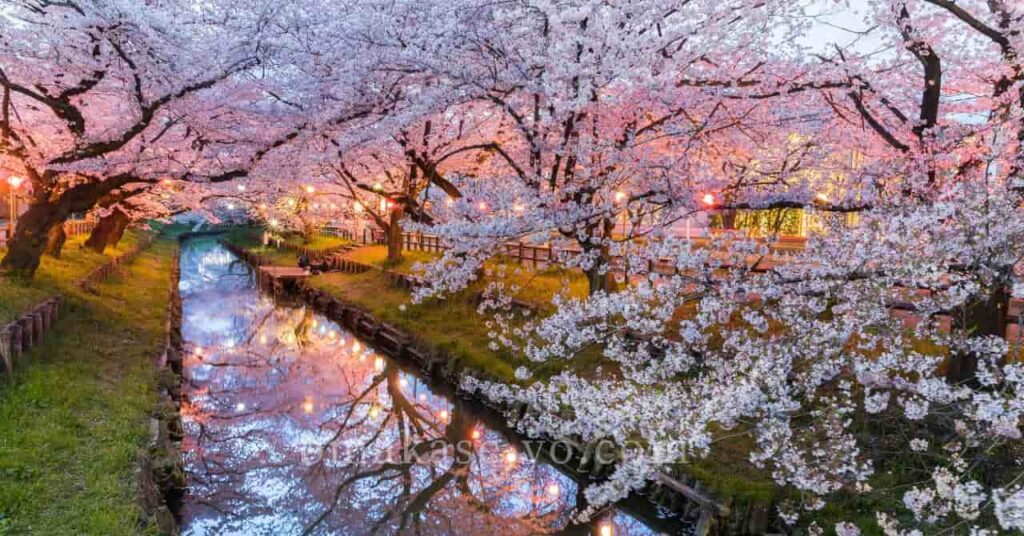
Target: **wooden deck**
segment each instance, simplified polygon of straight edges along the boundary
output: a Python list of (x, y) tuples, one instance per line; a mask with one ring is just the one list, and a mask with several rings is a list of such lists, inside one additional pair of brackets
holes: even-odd
[(261, 266), (259, 269), (261, 276), (271, 279), (298, 279), (310, 276), (310, 272), (301, 268), (290, 266)]

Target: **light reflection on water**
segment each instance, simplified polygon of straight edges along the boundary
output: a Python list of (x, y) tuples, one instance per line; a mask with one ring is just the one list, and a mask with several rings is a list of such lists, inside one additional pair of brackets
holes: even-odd
[[(395, 534), (536, 534), (562, 531), (583, 534), (598, 530), (597, 522), (580, 528), (570, 524), (579, 486), (553, 467), (533, 460), (498, 431), (483, 425), (461, 399), (449, 399), (432, 391), (424, 381), (324, 317), (302, 306), (283, 306), (256, 291), (249, 268), (211, 240), (193, 240), (182, 247), (183, 334), (187, 345), (182, 413), (185, 429), (184, 452), (189, 485), (184, 514), (185, 534)], [(614, 523), (614, 535), (655, 533), (624, 513), (617, 512), (599, 523)]]

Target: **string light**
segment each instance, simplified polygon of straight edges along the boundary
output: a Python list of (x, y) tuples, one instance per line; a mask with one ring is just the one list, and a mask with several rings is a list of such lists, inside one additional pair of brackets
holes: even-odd
[(305, 413), (310, 414), (313, 412), (314, 406), (313, 402), (311, 399), (307, 399), (304, 403), (303, 405), (303, 409)]
[(610, 523), (606, 523), (601, 525), (599, 530), (600, 536), (613, 536), (613, 529)]
[(615, 191), (614, 195), (614, 199), (615, 203), (621, 203), (625, 201), (627, 196), (626, 196), (625, 192), (619, 191)]
[(708, 193), (703, 196), (702, 201), (705, 205), (709, 206), (713, 206), (716, 204), (716, 200), (714, 195), (710, 193)]

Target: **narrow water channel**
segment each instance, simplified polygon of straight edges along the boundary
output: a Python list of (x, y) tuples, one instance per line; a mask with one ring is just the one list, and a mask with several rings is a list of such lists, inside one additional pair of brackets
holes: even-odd
[(581, 527), (571, 520), (581, 486), (553, 466), (531, 459), (523, 446), (498, 426), (488, 426), (467, 402), (432, 389), (415, 369), (404, 367), (304, 305), (283, 303), (259, 292), (250, 268), (211, 238), (189, 240), (181, 247), (181, 288), (184, 309), (183, 332), (187, 347), (183, 392), (184, 448), (188, 485), (184, 511), (184, 534), (426, 534), (453, 535), (588, 534), (641, 535), (661, 533), (619, 509)]

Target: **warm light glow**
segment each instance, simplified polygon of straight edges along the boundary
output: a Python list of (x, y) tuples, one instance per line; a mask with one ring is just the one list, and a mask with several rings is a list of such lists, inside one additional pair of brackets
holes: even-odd
[(606, 523), (601, 525), (599, 530), (600, 536), (613, 536), (613, 530), (611, 524)]
[(241, 192), (243, 192), (246, 190), (246, 186), (243, 184), (238, 184), (237, 186), (237, 190)]
[(553, 497), (558, 497), (561, 491), (560, 486), (556, 483), (551, 483), (547, 488), (547, 494)]
[(278, 220), (275, 219), (271, 219), (269, 223), (272, 227), (277, 227), (279, 224)]
[(621, 191), (616, 191), (614, 194), (614, 199), (615, 203), (621, 203), (625, 201), (627, 197), (626, 193)]
[(227, 207), (229, 211), (230, 210), (235, 210), (236, 206), (232, 203), (228, 203)]
[(359, 341), (354, 341), (352, 347), (352, 351), (355, 352), (360, 352), (361, 348)]
[(421, 394), (419, 395), (419, 399), (422, 403), (422, 401), (426, 401), (427, 397), (426, 394)]
[(201, 347), (196, 347), (194, 351), (194, 354), (197, 356), (202, 356), (203, 354), (203, 348)]
[(359, 202), (354, 202), (353, 205), (353, 210), (356, 214), (360, 214), (364, 211), (363, 205)]
[(482, 212), (487, 210), (488, 207), (486, 203), (484, 202), (480, 202), (478, 205), (478, 209)]
[(381, 182), (377, 181), (373, 186), (373, 188), (375, 191), (379, 191), (383, 190), (383, 186)]
[(714, 195), (710, 193), (703, 195), (702, 201), (705, 205), (709, 206), (713, 206), (716, 204), (716, 200)]
[(509, 449), (504, 456), (506, 463), (511, 464), (515, 464), (518, 459), (518, 452), (514, 449)]
[(446, 200), (446, 205), (450, 207), (454, 205), (454, 199), (449, 198), (449, 199)]
[(406, 378), (402, 377), (399, 381), (400, 387), (404, 388), (408, 386), (408, 381)]
[(519, 204), (518, 202), (513, 204), (513, 211), (517, 213), (521, 213), (524, 211), (524, 207), (520, 202)]
[(303, 407), (303, 409), (305, 413), (309, 414), (313, 412), (314, 406), (312, 400), (308, 399), (304, 402)]
[(471, 436), (473, 440), (477, 440), (481, 438), (482, 434), (480, 430), (478, 429), (474, 429), (471, 434)]
[(818, 193), (816, 196), (817, 200), (827, 203), (829, 200), (829, 198), (827, 194), (822, 192), (823, 193)]
[(315, 187), (310, 185), (305, 187), (305, 190), (307, 194), (312, 194), (316, 191)]
[(267, 343), (267, 338), (265, 334), (261, 334), (259, 340), (260, 344), (262, 345), (266, 345)]
[(438, 415), (440, 420), (443, 422), (447, 422), (449, 417), (449, 412), (446, 410), (441, 410)]
[(375, 404), (371, 406), (371, 408), (368, 415), (372, 418), (377, 418), (379, 415), (380, 411), (378, 407)]
[(385, 199), (381, 199), (380, 202), (380, 211), (386, 211), (388, 206), (388, 201)]
[(377, 357), (374, 364), (375, 370), (379, 372), (384, 370), (385, 364), (384, 359), (381, 357)]

